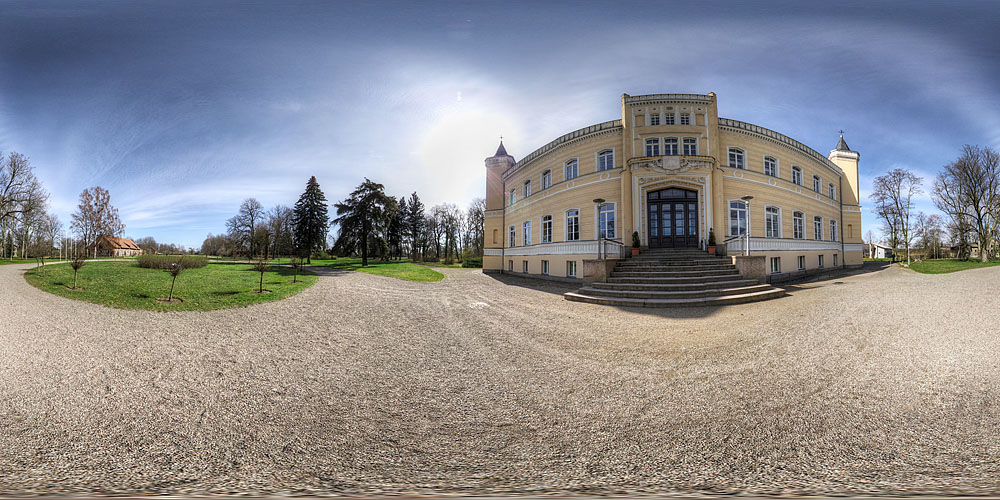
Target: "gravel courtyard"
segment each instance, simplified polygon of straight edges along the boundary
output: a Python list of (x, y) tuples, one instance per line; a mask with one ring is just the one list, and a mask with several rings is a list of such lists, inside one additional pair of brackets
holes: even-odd
[(0, 266), (0, 493), (417, 492), (493, 493), (566, 491), (600, 493), (632, 491), (789, 493), (1000, 493), (1000, 267), (933, 276), (889, 269), (791, 287), (787, 297), (767, 302), (706, 309), (628, 310), (564, 301), (562, 285), (488, 277), (476, 271), (448, 269), (442, 283), (412, 283), (359, 273), (327, 273), (315, 286), (287, 300), (240, 309), (199, 313), (121, 311), (55, 297), (29, 286), (20, 275), (27, 266)]

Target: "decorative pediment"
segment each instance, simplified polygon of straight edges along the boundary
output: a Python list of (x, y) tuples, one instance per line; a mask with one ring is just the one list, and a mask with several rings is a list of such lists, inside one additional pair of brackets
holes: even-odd
[(704, 168), (711, 169), (713, 165), (711, 157), (691, 157), (670, 155), (672, 156), (646, 157), (640, 157), (631, 159), (628, 163), (630, 171), (647, 170), (660, 173), (673, 174), (681, 173), (693, 169)]

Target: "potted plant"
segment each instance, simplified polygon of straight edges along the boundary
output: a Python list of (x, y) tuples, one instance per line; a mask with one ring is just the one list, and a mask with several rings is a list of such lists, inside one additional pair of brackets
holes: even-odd
[(640, 246), (641, 244), (638, 232), (633, 232), (632, 239), (632, 255), (638, 255), (640, 252)]
[(714, 229), (710, 228), (708, 239), (707, 250), (710, 255), (716, 255), (716, 238), (714, 233)]

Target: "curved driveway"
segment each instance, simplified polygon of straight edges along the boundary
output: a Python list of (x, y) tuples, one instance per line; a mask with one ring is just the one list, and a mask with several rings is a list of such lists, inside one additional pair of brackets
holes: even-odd
[(1000, 267), (935, 276), (892, 269), (793, 287), (784, 299), (721, 308), (677, 310), (625, 310), (564, 301), (561, 285), (491, 278), (475, 271), (447, 269), (443, 283), (412, 283), (365, 274), (328, 272), (312, 288), (283, 301), (238, 309), (198, 313), (122, 311), (53, 296), (29, 286), (20, 275), (28, 266), (0, 266), (0, 493), (414, 492), (683, 491), (774, 493), (1000, 493)]

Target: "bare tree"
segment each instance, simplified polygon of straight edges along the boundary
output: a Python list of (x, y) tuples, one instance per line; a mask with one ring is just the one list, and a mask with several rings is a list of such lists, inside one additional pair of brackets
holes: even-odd
[(910, 213), (913, 206), (912, 197), (922, 192), (921, 186), (923, 179), (906, 170), (898, 168), (890, 171), (885, 175), (877, 177), (873, 180), (873, 191), (870, 197), (876, 205), (876, 212), (886, 225), (894, 244), (900, 236), (905, 246), (908, 265), (910, 261)]
[(484, 246), (485, 198), (478, 198), (473, 200), (468, 209), (465, 217), (466, 229), (466, 246), (471, 249), (473, 256), (482, 257)]
[(11, 152), (6, 157), (0, 155), (0, 228), (11, 228), (15, 221), (23, 221), (23, 216), (27, 211), (37, 210), (44, 205), (48, 198), (48, 195), (34, 175), (28, 158), (19, 153)]
[(112, 236), (119, 236), (123, 233), (125, 226), (120, 220), (117, 209), (111, 204), (109, 191), (97, 186), (85, 190), (81, 193), (77, 211), (72, 214), (71, 226), (82, 237), (84, 246), (88, 247), (93, 243), (93, 255), (97, 257), (97, 238), (103, 235)]
[(247, 249), (247, 253), (248, 261), (253, 258), (255, 249), (254, 240), (254, 233), (261, 221), (264, 215), (263, 207), (259, 201), (254, 198), (247, 198), (241, 203), (238, 214), (227, 221), (227, 228), (232, 239), (237, 245)]
[(992, 148), (966, 145), (963, 149), (962, 155), (955, 161), (945, 166), (936, 178), (933, 189), (933, 197), (936, 206), (951, 218), (950, 227), (962, 246), (971, 234), (975, 236), (980, 250), (980, 260), (984, 262), (988, 261), (1000, 223), (1000, 154)]

